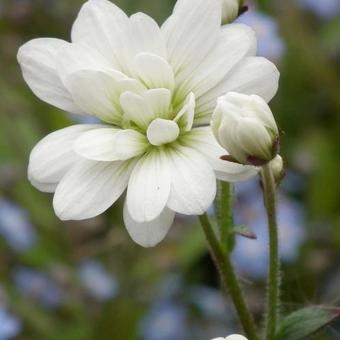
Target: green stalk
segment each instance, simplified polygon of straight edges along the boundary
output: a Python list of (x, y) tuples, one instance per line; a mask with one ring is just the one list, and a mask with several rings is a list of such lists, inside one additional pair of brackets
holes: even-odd
[(269, 237), (269, 265), (267, 289), (266, 324), (266, 339), (270, 340), (274, 339), (276, 331), (279, 314), (280, 298), (280, 269), (279, 248), (278, 229), (276, 215), (276, 186), (273, 174), (269, 164), (263, 166), (261, 173), (263, 186), (264, 200), (267, 213)]
[(229, 182), (218, 181), (218, 189), (216, 205), (216, 213), (219, 227), (221, 244), (222, 248), (225, 253), (229, 252), (232, 245), (231, 230), (233, 227), (232, 204), (233, 204), (232, 199), (232, 186)]
[(229, 293), (234, 304), (247, 337), (251, 340), (259, 340), (257, 335), (254, 321), (245, 300), (244, 296), (233, 267), (232, 262), (231, 264), (229, 253), (225, 254), (216, 236), (212, 226), (208, 218), (207, 214), (199, 216), (200, 221), (208, 243), (211, 255), (220, 275), (225, 291)]

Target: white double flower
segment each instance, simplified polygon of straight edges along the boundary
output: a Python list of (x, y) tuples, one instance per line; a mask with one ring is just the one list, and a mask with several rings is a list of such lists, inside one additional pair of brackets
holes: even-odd
[(225, 152), (215, 140), (208, 125), (218, 97), (230, 91), (260, 95), (268, 102), (277, 91), (279, 74), (275, 66), (264, 58), (256, 57), (256, 40), (253, 31), (245, 25), (233, 24), (221, 27), (221, 0), (178, 0), (172, 15), (161, 27), (149, 16), (138, 12), (130, 17), (108, 0), (91, 0), (84, 4), (72, 28), (71, 43), (59, 39), (45, 38), (32, 40), (21, 47), (18, 56), (24, 78), (34, 93), (44, 101), (68, 112), (98, 117), (104, 123), (96, 125), (75, 125), (52, 133), (39, 142), (31, 153), (28, 174), (33, 185), (42, 191), (55, 193), (53, 203), (56, 214), (63, 220), (80, 220), (97, 216), (106, 210), (127, 190), (124, 212), (124, 221), (130, 236), (142, 246), (153, 246), (165, 237), (173, 221), (175, 212), (190, 215), (202, 214), (212, 203), (216, 190), (216, 177), (226, 181), (244, 180), (255, 173), (253, 168), (219, 160)]

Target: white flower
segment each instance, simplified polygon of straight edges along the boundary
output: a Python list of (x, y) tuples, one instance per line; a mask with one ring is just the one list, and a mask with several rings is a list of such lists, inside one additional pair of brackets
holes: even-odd
[(243, 0), (222, 0), (222, 24), (227, 24), (231, 22), (236, 19), (238, 15), (243, 2)]
[(210, 339), (213, 340), (248, 340), (247, 338), (241, 335), (237, 334), (233, 334), (233, 335), (228, 336), (225, 338), (220, 337), (218, 338)]
[(45, 192), (55, 192), (53, 202), (56, 213), (62, 220), (91, 218), (105, 211), (127, 190), (124, 212), (125, 224), (132, 238), (142, 246), (153, 246), (164, 238), (173, 221), (175, 212), (186, 214), (202, 214), (211, 204), (215, 196), (216, 178), (229, 181), (246, 179), (255, 173), (253, 168), (225, 162), (218, 158), (226, 153), (215, 141), (208, 124), (218, 96), (232, 90), (244, 93), (256, 93), (269, 101), (277, 90), (279, 74), (275, 66), (266, 59), (255, 57), (256, 42), (253, 31), (244, 25), (229, 25), (221, 28), (221, 0), (178, 0), (172, 15), (160, 28), (153, 19), (140, 12), (129, 17), (108, 0), (91, 0), (84, 4), (72, 28), (72, 43), (57, 39), (44, 38), (32, 40), (20, 48), (18, 58), (26, 82), (39, 98), (68, 112), (96, 116), (106, 123), (102, 125), (76, 125), (54, 132), (43, 139), (31, 153), (28, 172), (29, 178), (34, 186)]
[(218, 99), (218, 103), (213, 115), (211, 124), (216, 138), (222, 147), (226, 149), (232, 158), (241, 164), (263, 165), (271, 160), (277, 155), (279, 134), (275, 120), (269, 107), (265, 101), (260, 97), (256, 95), (246, 95), (233, 92), (229, 92), (228, 94)]

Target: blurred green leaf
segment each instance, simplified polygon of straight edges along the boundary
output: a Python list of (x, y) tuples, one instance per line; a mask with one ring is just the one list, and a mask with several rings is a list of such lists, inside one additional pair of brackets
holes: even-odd
[(313, 334), (329, 324), (337, 318), (338, 318), (340, 314), (340, 310), (334, 308), (334, 309), (329, 308), (329, 309), (316, 306), (314, 307), (307, 307), (292, 313), (286, 317), (280, 322), (275, 340), (298, 340), (303, 339)]

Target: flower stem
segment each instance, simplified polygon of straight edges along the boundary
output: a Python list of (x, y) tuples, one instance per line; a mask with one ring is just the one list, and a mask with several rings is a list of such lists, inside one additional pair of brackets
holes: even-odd
[(263, 166), (261, 174), (262, 178), (265, 205), (267, 213), (269, 236), (269, 267), (267, 288), (268, 286), (267, 295), (267, 306), (266, 329), (266, 340), (272, 340), (275, 336), (279, 312), (280, 300), (280, 269), (279, 248), (278, 229), (276, 217), (276, 186), (274, 177), (270, 166), (268, 165)]
[(212, 226), (208, 218), (207, 213), (203, 215), (199, 216), (200, 221), (208, 243), (212, 257), (221, 277), (224, 289), (229, 293), (231, 297), (236, 309), (245, 332), (249, 340), (257, 340), (259, 339), (256, 332), (254, 321), (246, 303), (245, 299), (230, 259), (229, 253), (225, 254), (216, 236)]
[(230, 237), (231, 233), (231, 229), (233, 228), (232, 203), (232, 185), (227, 182), (220, 181), (218, 184), (218, 198), (216, 201), (216, 213), (219, 224), (220, 237), (221, 243), (221, 247), (226, 254), (229, 250), (230, 252), (232, 238)]

